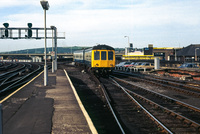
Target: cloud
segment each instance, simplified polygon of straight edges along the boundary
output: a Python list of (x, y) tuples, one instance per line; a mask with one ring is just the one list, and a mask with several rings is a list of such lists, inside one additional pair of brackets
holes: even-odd
[[(200, 24), (200, 8), (199, 10), (200, 1), (191, 0), (175, 1), (170, 0), (166, 1), (162, 0), (155, 0), (151, 1), (147, 0), (84, 0), (49, 0), (50, 8), (47, 12), (47, 27), (54, 25), (58, 28), (58, 32), (66, 32), (66, 43), (70, 45), (73, 44), (92, 44), (104, 42), (107, 42), (111, 44), (116, 44), (121, 47), (125, 41), (124, 37), (125, 35), (130, 36), (130, 41), (131, 41), (137, 44), (141, 44), (145, 46), (150, 42), (154, 42), (158, 44), (163, 40), (167, 41), (173, 35), (173, 40), (168, 41), (169, 45), (177, 39), (185, 39), (189, 38), (190, 32), (198, 34), (197, 32), (197, 28)], [(0, 10), (4, 11), (5, 7), (8, 7), (14, 9), (5, 12), (6, 16), (2, 15), (0, 21), (5, 22), (9, 22), (11, 27), (26, 27), (28, 22), (32, 22), (34, 27), (43, 27), (44, 25), (43, 11), (40, 4), (40, 0), (2, 0), (0, 3)], [(188, 33), (179, 34), (186, 31)]]
[(26, 5), (35, 5), (40, 2), (38, 1), (40, 0), (1, 0), (0, 3), (0, 8), (11, 7), (21, 6)]
[[(47, 16), (52, 16), (52, 22), (56, 15), (60, 17), (59, 21), (67, 22), (72, 21), (75, 23), (79, 21), (83, 22), (78, 25), (91, 24), (95, 26), (100, 24), (98, 23), (109, 23), (111, 24), (116, 23), (128, 25), (132, 24), (133, 25), (140, 26), (163, 25), (171, 23), (190, 25), (194, 25), (199, 23), (199, 9), (194, 7), (196, 3), (192, 4), (188, 2), (165, 2), (161, 0), (155, 0), (154, 2), (144, 1), (140, 2), (137, 0), (132, 0), (131, 2), (127, 0), (122, 1), (116, 0), (118, 1), (110, 0), (112, 1), (102, 0), (59, 0), (57, 1), (53, 0), (49, 0), (50, 8), (47, 12)], [(22, 5), (22, 4), (26, 5), (33, 4), (35, 7), (37, 2), (37, 8), (34, 9), (42, 8), (39, 4), (39, 0), (33, 0), (29, 1), (25, 0), (9, 0), (3, 0), (3, 4), (10, 3), (13, 5)], [(37, 14), (42, 14), (42, 11), (35, 10), (35, 14), (33, 10), (30, 15), (29, 11), (28, 13), (13, 14), (7, 17), (9, 20), (13, 19), (13, 20), (18, 18), (23, 19), (20, 16), (26, 17), (24, 19), (30, 16), (33, 20), (36, 13)], [(123, 8), (117, 8), (119, 7), (125, 7)], [(58, 22), (58, 19), (56, 19), (56, 22)]]

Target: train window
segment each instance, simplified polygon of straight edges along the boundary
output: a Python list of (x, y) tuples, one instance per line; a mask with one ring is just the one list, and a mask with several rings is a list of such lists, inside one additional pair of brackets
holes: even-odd
[(94, 51), (94, 60), (99, 60), (100, 58), (99, 53), (100, 55), (99, 51)]
[(101, 51), (101, 60), (106, 60), (107, 59), (106, 52), (107, 51)]
[(109, 52), (108, 53), (108, 60), (113, 60), (113, 52), (111, 51)]

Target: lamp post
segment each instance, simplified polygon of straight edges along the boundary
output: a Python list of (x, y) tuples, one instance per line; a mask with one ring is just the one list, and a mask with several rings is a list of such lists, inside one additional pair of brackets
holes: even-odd
[(198, 49), (200, 48), (195, 48), (195, 61), (197, 61), (197, 49)]
[(43, 0), (39, 2), (41, 3), (41, 5), (44, 10), (44, 24), (45, 38), (45, 58), (44, 73), (44, 86), (47, 86), (48, 84), (48, 73), (47, 60), (47, 56), (46, 51), (47, 53), (46, 49), (47, 45), (46, 35), (47, 37), (46, 26), (46, 10), (50, 9), (49, 8), (49, 4), (48, 1)]
[[(55, 47), (54, 43), (53, 39), (54, 41), (53, 35), (53, 31), (55, 27), (56, 26), (50, 26), (52, 30), (52, 55), (51, 53), (52, 59), (52, 73), (54, 73), (55, 69), (55, 54), (54, 47)], [(53, 55), (54, 53), (54, 57)]]
[[(129, 40), (129, 36), (128, 36), (124, 36), (125, 39), (127, 37), (128, 39), (128, 48), (130, 47), (129, 44), (130, 46)], [(128, 51), (129, 49), (125, 48), (125, 55), (128, 55)], [(128, 57), (128, 61), (130, 61), (129, 56)]]

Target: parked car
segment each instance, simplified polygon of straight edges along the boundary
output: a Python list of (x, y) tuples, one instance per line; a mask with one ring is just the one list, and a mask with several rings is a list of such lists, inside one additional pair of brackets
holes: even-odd
[(134, 66), (135, 62), (132, 62), (129, 64), (124, 65), (124, 67), (129, 67)]
[(123, 62), (121, 62), (117, 64), (114, 66), (119, 67), (125, 63)]
[(124, 65), (128, 65), (132, 62), (121, 62), (118, 64), (114, 66), (119, 67), (124, 67)]
[(136, 62), (134, 65), (134, 67), (140, 66), (142, 63), (143, 62)]
[(194, 63), (185, 63), (180, 66), (178, 67), (181, 68), (198, 68), (198, 66)]
[(153, 63), (145, 62), (140, 65), (141, 66), (154, 66), (154, 64)]

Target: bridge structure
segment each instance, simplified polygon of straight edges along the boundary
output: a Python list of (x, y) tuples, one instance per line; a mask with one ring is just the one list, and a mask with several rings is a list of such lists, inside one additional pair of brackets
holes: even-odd
[[(38, 54), (34, 53), (18, 54), (10, 54), (8, 53), (4, 54), (6, 53), (2, 54), (0, 52), (0, 58), (1, 60), (5, 59), (9, 57), (28, 57), (32, 58), (35, 57), (39, 57), (43, 59), (44, 59), (44, 54), (42, 53), (39, 54), (37, 53)], [(57, 59), (73, 59), (73, 53), (58, 53), (57, 55)], [(120, 60), (123, 54), (116, 54), (116, 58), (120, 58)], [(52, 55), (53, 54), (49, 53), (48, 52), (47, 57), (51, 57)]]
[[(6, 53), (8, 54), (3, 53), (5, 54), (0, 54), (0, 58), (1, 57), (4, 59), (10, 56), (15, 57), (19, 57), (20, 56), (25, 57), (29, 56), (27, 57), (34, 57), (35, 56), (42, 57), (45, 55), (43, 53), (37, 54), (33, 54), (35, 53), (31, 54), (30, 53), (24, 54), (12, 54)], [(58, 53), (57, 56), (57, 58), (73, 58), (73, 54), (63, 53)], [(50, 53), (48, 53), (47, 56), (52, 56), (52, 54)]]

